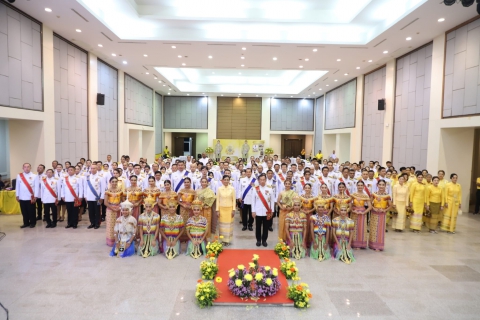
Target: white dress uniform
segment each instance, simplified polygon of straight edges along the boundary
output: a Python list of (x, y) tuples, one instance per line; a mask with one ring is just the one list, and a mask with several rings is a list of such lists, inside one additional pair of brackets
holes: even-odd
[[(47, 223), (47, 227), (55, 227), (57, 222), (57, 209), (56, 202), (61, 200), (61, 185), (63, 180), (52, 176), (52, 178), (44, 177), (41, 181), (37, 197), (41, 199), (43, 205), (45, 220)], [(49, 185), (54, 194), (54, 196), (47, 188), (45, 183)], [(53, 222), (50, 216), (50, 210), (52, 213)]]
[[(31, 172), (27, 174), (23, 172), (23, 173), (18, 174), (16, 178), (16, 185), (15, 189), (16, 195), (19, 198), (21, 211), (23, 218), (23, 226), (27, 226), (34, 227), (36, 224), (35, 202), (32, 204), (32, 195), (34, 198), (37, 193), (38, 195), (38, 188), (37, 175)], [(28, 188), (20, 177), (21, 174), (24, 176), (33, 193), (30, 192)]]
[[(186, 177), (192, 178), (191, 177), (191, 173), (185, 170), (181, 172), (177, 170), (176, 172), (172, 173), (171, 178), (172, 185), (172, 189), (176, 192), (180, 191), (184, 186), (183, 187), (183, 183), (180, 181)], [(181, 183), (180, 187), (177, 188), (177, 187)]]
[(385, 177), (385, 178), (380, 176), (376, 179), (376, 182), (374, 186), (374, 192), (376, 192), (378, 191), (378, 187), (377, 185), (379, 180), (385, 180), (386, 184), (385, 192), (389, 194), (390, 196), (392, 195), (391, 180)]
[[(84, 194), (85, 198), (88, 203), (89, 213), (89, 219), (92, 227), (96, 227), (97, 229), (100, 224), (101, 208), (99, 201), (100, 199), (104, 199), (104, 193), (106, 189), (105, 182), (105, 178), (98, 172), (95, 174), (91, 174), (85, 178), (84, 183)], [(98, 200), (97, 198), (91, 189), (91, 186), (94, 190), (98, 197)], [(92, 185), (90, 186), (88, 182)]]
[(317, 196), (319, 193), (319, 186), (318, 179), (313, 177), (309, 177), (311, 178), (307, 181), (304, 177), (301, 177), (299, 181), (299, 182), (296, 183), (296, 192), (300, 195), (304, 193), (304, 184), (311, 183), (312, 195)]
[(319, 182), (319, 192), (321, 192), (321, 190), (320, 189), (322, 184), (325, 183), (327, 186), (331, 195), (333, 196), (334, 194), (334, 184), (336, 179), (331, 178), (327, 176), (328, 177), (324, 177), (323, 175), (317, 178)]
[(276, 199), (273, 190), (266, 185), (264, 186), (258, 186), (258, 192), (256, 189), (253, 198), (252, 210), (256, 215), (256, 229), (255, 233), (258, 247), (260, 242), (265, 246), (268, 244), (266, 243), (268, 236), (268, 230), (271, 224), (267, 219), (267, 209), (264, 204), (260, 197), (259, 192), (262, 195), (268, 207), (268, 211), (274, 213), (274, 207)]
[(76, 175), (67, 175), (63, 180), (61, 192), (61, 197), (64, 198), (67, 209), (68, 217), (68, 223), (67, 227), (72, 227), (76, 228), (78, 223), (78, 214), (79, 208), (74, 206), (75, 197), (70, 190), (67, 184), (67, 180), (68, 181), (76, 195), (79, 199), (83, 198), (83, 180), (80, 176)]
[[(244, 228), (249, 227), (253, 227), (254, 220), (252, 216), (252, 210), (253, 196), (255, 192), (255, 187), (258, 183), (257, 179), (252, 175), (250, 178), (246, 177), (240, 179), (238, 184), (238, 188), (236, 191), (237, 198), (243, 199), (242, 218)], [(250, 188), (248, 192), (245, 194), (245, 198), (243, 198), (243, 195), (248, 188), (253, 181), (254, 186)]]
[(203, 166), (206, 166), (207, 162), (208, 164), (209, 158), (207, 157), (205, 158), (201, 158), (197, 160), (203, 164)]
[(349, 193), (355, 192), (356, 188), (355, 182), (349, 178), (344, 178), (343, 176), (335, 180), (334, 187), (334, 194), (338, 194), (339, 193), (338, 186), (341, 182), (345, 183), (346, 187), (346, 189), (348, 192)]

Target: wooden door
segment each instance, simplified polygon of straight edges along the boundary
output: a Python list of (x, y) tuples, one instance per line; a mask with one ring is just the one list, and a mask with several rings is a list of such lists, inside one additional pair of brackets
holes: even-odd
[(284, 142), (284, 156), (292, 157), (296, 157), (300, 155), (302, 149), (303, 141), (302, 139), (285, 139)]

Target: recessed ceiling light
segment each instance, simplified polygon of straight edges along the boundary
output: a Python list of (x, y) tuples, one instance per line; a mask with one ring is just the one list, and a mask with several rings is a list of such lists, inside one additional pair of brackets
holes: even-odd
[(384, 53), (382, 54), (387, 54), (389, 52), (386, 50), (382, 52)]
[(307, 96), (310, 97), (310, 95)]
[(145, 57), (148, 57), (148, 55), (146, 54), (142, 55)]
[(215, 72), (212, 72), (212, 74), (215, 74)]
[(413, 38), (410, 37), (407, 37), (406, 40), (409, 41)]
[(349, 74), (347, 73), (343, 74), (346, 76)]
[(367, 61), (371, 63), (372, 61), (373, 60), (369, 60)]
[(170, 93), (167, 94), (170, 95)]
[(45, 11), (48, 12), (52, 12), (52, 9), (49, 8), (45, 8)]
[(214, 58), (212, 56), (208, 56), (209, 60), (210, 59)]
[(154, 79), (157, 79), (157, 77), (154, 77)]
[(146, 72), (147, 76), (149, 73), (150, 72)]
[(255, 96), (258, 97), (258, 95)]
[(268, 75), (268, 74), (269, 73), (265, 74)]
[(317, 51), (316, 47), (314, 50), (313, 48), (313, 52), (317, 52)]
[(242, 50), (246, 50), (246, 47), (242, 47)]
[(321, 90), (322, 90), (322, 88), (318, 89)]
[(165, 84), (162, 86), (167, 86)]
[(127, 64), (127, 61), (123, 61), (123, 64)]
[(182, 63), (182, 66), (186, 66), (186, 64), (184, 63)]
[(274, 59), (276, 62), (277, 58), (278, 57), (273, 57), (273, 61)]
[(205, 95), (205, 93), (201, 93), (204, 95)]
[(445, 18), (440, 18), (439, 17), (438, 22), (442, 22), (445, 21)]
[(242, 67), (244, 67), (243, 63), (241, 66)]
[(175, 46), (171, 46), (171, 48), (175, 49), (177, 47)]
[(292, 98), (293, 98), (293, 96), (289, 96)]
[(178, 55), (178, 58), (182, 58), (182, 56), (180, 55)]
[(312, 93), (315, 94), (315, 92)]
[(335, 60), (338, 62), (339, 62), (342, 60), (340, 59)]
[(223, 94), (220, 95), (223, 96)]
[(237, 73), (240, 75), (241, 75), (241, 72)]
[(330, 85), (327, 84), (326, 86), (328, 87)]
[(189, 94), (186, 95), (189, 96)]
[(160, 81), (162, 80), (158, 81), (160, 83), (163, 81)]
[(82, 31), (80, 29), (76, 29), (76, 32), (81, 33)]
[(302, 64), (301, 66), (300, 64), (299, 68), (303, 68)]
[(116, 54), (114, 53), (110, 54), (113, 56), (116, 56)]
[(360, 67), (356, 67), (356, 69), (360, 69)]
[(303, 60), (308, 61), (309, 61), (309, 58), (307, 58)]
[(243, 56), (241, 56), (241, 59), (245, 59), (245, 57)]
[(102, 44), (98, 44), (98, 47), (103, 47), (103, 45)]
[(173, 89), (169, 88), (169, 92), (170, 91)]
[(241, 93), (237, 94), (240, 95), (241, 95)]

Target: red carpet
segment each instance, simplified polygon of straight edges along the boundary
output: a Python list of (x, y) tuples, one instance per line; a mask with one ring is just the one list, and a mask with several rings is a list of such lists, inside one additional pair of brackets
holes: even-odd
[[(293, 306), (293, 301), (287, 298), (287, 290), (288, 284), (286, 278), (280, 271), (280, 260), (273, 250), (251, 250), (229, 249), (225, 249), (220, 255), (218, 261), (219, 269), (217, 276), (222, 278), (222, 283), (215, 283), (216, 287), (220, 290), (221, 294), (219, 298), (214, 303), (214, 305), (250, 305), (254, 304), (265, 305), (276, 305)], [(242, 264), (246, 266), (251, 262), (254, 254), (259, 255), (259, 265), (264, 266), (268, 266), (278, 269), (279, 276), (278, 277), (281, 283), (281, 289), (272, 297), (261, 298), (256, 302), (249, 299), (248, 301), (243, 301), (238, 297), (234, 296), (230, 291), (227, 285), (228, 281), (228, 270), (233, 269), (231, 268), (237, 269), (237, 265)]]

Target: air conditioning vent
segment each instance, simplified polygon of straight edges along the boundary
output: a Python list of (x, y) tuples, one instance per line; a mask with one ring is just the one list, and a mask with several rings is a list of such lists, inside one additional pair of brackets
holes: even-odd
[(400, 29), (401, 30), (403, 30), (418, 20), (420, 19), (418, 18), (415, 19)]
[(78, 12), (72, 8), (71, 10), (84, 20), (84, 21), (89, 22), (87, 19)]
[(236, 46), (236, 44), (226, 44), (218, 43), (214, 43), (212, 44), (208, 44), (206, 45), (213, 46)]
[(340, 47), (340, 49), (368, 49), (368, 47)]
[(280, 47), (280, 45), (253, 45), (251, 46), (258, 47)]
[(103, 32), (100, 33), (108, 39), (108, 40), (113, 41), (110, 37), (109, 37)]
[(379, 45), (387, 40), (388, 39), (384, 39), (378, 43), (373, 47), (375, 47), (379, 46)]
[(127, 41), (123, 42), (117, 42), (120, 44), (148, 44), (145, 42), (132, 42)]

